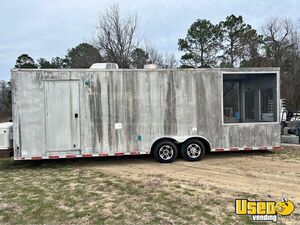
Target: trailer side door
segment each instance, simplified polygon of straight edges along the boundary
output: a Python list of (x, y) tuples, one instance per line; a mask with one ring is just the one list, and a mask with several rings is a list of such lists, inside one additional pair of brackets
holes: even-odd
[(46, 113), (45, 117), (46, 131), (46, 148), (48, 153), (50, 152), (71, 151), (80, 149), (80, 137), (79, 114), (79, 81), (75, 80), (45, 80), (45, 109)]

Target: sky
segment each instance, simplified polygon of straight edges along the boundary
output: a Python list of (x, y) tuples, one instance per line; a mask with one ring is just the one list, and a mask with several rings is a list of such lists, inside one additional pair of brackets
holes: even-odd
[(148, 40), (161, 54), (175, 54), (179, 60), (180, 56), (177, 44), (178, 39), (186, 36), (187, 29), (196, 19), (208, 19), (213, 23), (217, 23), (232, 14), (243, 16), (245, 22), (250, 24), (259, 31), (268, 18), (277, 16), (288, 17), (294, 20), (300, 19), (300, 1), (296, 0), (254, 0), (250, 1), (226, 0), (147, 0), (140, 1), (136, 0), (84, 0), (0, 0), (0, 80), (10, 80), (10, 69), (14, 67), (17, 57), (25, 52), (32, 57), (35, 61), (39, 58), (45, 58), (49, 60), (53, 57), (59, 56), (63, 58), (66, 54), (67, 50), (83, 42), (88, 42), (92, 40), (94, 35), (99, 14), (112, 4), (118, 4), (123, 16), (137, 13), (139, 17), (139, 28), (140, 36)]

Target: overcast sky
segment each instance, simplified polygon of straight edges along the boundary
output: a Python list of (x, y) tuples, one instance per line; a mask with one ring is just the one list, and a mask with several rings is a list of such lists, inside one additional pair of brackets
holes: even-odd
[(175, 53), (179, 58), (179, 53), (177, 49), (177, 41), (179, 37), (184, 37), (189, 26), (198, 18), (211, 20), (213, 23), (217, 23), (232, 14), (243, 16), (245, 21), (260, 30), (262, 25), (268, 17), (277, 16), (289, 17), (294, 20), (299, 19), (300, 1), (294, 0), (255, 0), (249, 1), (227, 0), (145, 0), (141, 1), (135, 0), (123, 0), (118, 1), (104, 0), (18, 0), (0, 0), (0, 79), (8, 80), (10, 77), (10, 69), (14, 67), (16, 59), (19, 55), (26, 53), (35, 59), (43, 57), (49, 60), (53, 57), (57, 56), (64, 57), (68, 48), (71, 48), (82, 42), (91, 40), (95, 31), (95, 27), (100, 12), (113, 3), (119, 4), (122, 14), (126, 15), (137, 12), (140, 18), (139, 27), (140, 33), (146, 38), (162, 53)]

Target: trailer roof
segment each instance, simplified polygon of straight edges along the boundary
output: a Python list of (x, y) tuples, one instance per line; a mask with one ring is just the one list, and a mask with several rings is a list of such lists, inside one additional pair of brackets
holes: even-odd
[(168, 69), (11, 69), (11, 71), (63, 71), (67, 72), (80, 71), (219, 71), (227, 73), (258, 73), (256, 72), (264, 73), (268, 73), (273, 72), (271, 73), (276, 73), (280, 71), (280, 67), (249, 67), (247, 68), (196, 68), (198, 69), (188, 68)]

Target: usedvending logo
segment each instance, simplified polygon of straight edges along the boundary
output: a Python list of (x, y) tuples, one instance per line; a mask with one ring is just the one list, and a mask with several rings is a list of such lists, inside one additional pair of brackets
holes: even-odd
[(283, 200), (277, 202), (275, 201), (250, 201), (247, 199), (236, 199), (235, 202), (235, 213), (238, 215), (249, 215), (251, 216), (253, 221), (268, 221), (277, 222), (278, 216), (278, 215), (283, 216), (288, 216), (292, 214), (294, 212), (295, 206), (293, 202), (285, 198), (281, 199)]

